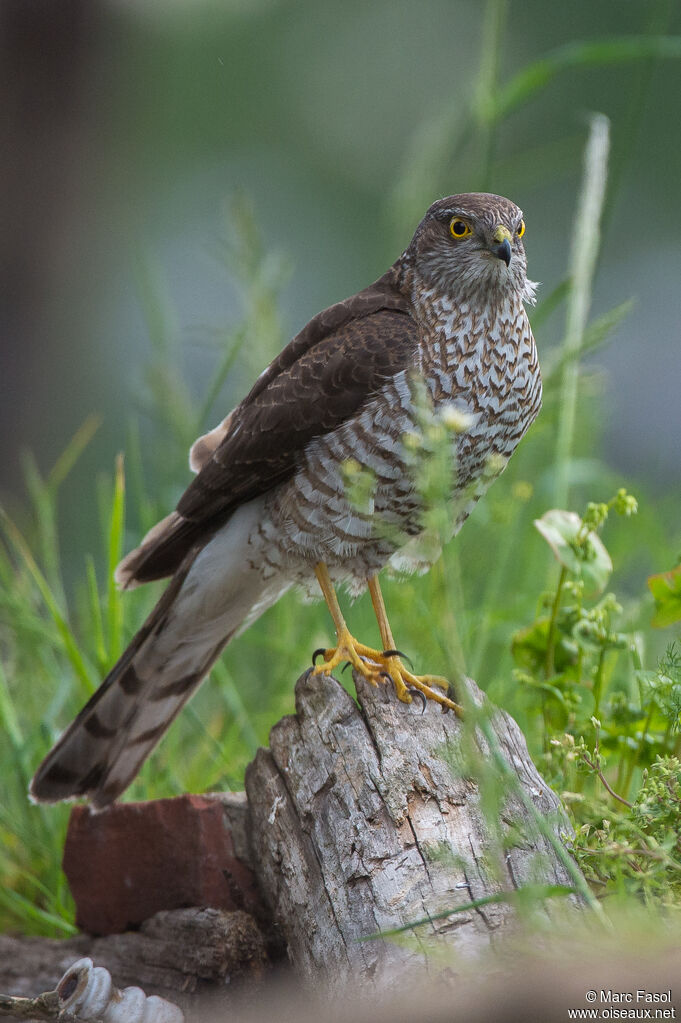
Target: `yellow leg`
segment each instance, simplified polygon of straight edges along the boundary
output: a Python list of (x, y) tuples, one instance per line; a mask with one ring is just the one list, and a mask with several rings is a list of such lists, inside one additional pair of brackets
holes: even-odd
[(385, 606), (377, 575), (368, 579), (368, 586), (382, 641), (384, 645), (384, 662), (395, 687), (398, 698), (406, 702), (411, 702), (410, 687), (419, 691), (428, 699), (432, 699), (455, 711), (461, 717), (463, 709), (451, 700), (434, 691), (431, 687), (435, 686), (449, 690), (449, 681), (443, 677), (430, 675), (418, 676), (414, 675), (405, 668), (399, 655), (395, 653), (396, 647), (391, 628), (387, 616)]
[[(350, 633), (344, 618), (326, 565), (320, 561), (315, 567), (315, 573), (335, 626), (337, 641), (336, 648), (323, 650), (324, 663), (314, 669), (314, 674), (329, 673), (341, 663), (348, 662), (374, 685), (378, 684), (375, 669), (379, 669), (380, 662), (375, 659), (381, 657), (381, 653), (359, 643)], [(366, 662), (366, 657), (375, 662), (372, 666)]]
[(373, 576), (369, 581), (369, 589), (380, 632), (384, 653), (361, 644), (350, 633), (344, 618), (326, 565), (320, 561), (315, 567), (315, 573), (333, 620), (337, 636), (337, 647), (321, 651), (325, 662), (314, 669), (315, 674), (329, 673), (341, 663), (347, 662), (374, 686), (387, 679), (392, 680), (398, 697), (403, 702), (411, 702), (410, 688), (418, 690), (426, 699), (432, 699), (460, 715), (462, 708), (447, 697), (430, 687), (435, 686), (448, 688), (447, 680), (437, 676), (416, 676), (408, 672), (395, 652), (395, 645), (377, 578)]
[(385, 650), (394, 649), (394, 641), (390, 625), (388, 620), (382, 593), (379, 585), (378, 576), (373, 576), (368, 581), (368, 587), (378, 624), (382, 642)]

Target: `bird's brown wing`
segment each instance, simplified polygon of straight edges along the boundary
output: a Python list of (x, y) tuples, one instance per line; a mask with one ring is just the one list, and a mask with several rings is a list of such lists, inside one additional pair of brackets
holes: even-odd
[(125, 586), (171, 575), (194, 544), (203, 543), (238, 507), (292, 476), (309, 441), (338, 427), (362, 407), (383, 384), (413, 362), (418, 340), (418, 327), (409, 313), (409, 305), (387, 275), (365, 291), (317, 315), (266, 369), (245, 399), (229, 417), (226, 433), (209, 458), (203, 457), (201, 470), (180, 499), (176, 511), (151, 532), (140, 547), (129, 555), (120, 566), (118, 578)]

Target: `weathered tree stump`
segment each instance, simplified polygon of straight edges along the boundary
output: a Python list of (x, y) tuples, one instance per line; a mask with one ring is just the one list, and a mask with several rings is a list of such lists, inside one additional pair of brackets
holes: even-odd
[[(492, 937), (512, 926), (515, 910), (509, 900), (468, 905), (512, 892), (530, 882), (570, 885), (564, 852), (536, 831), (532, 806), (558, 835), (571, 829), (559, 803), (533, 765), (518, 725), (501, 710), (485, 718), (495, 740), (492, 750), (469, 712), (467, 724), (430, 702), (425, 709), (397, 702), (390, 685), (375, 689), (356, 677), (357, 703), (333, 677), (306, 673), (296, 684), (296, 712), (273, 727), (268, 750), (261, 749), (246, 773), (246, 794), (189, 797), (123, 806), (96, 815), (74, 808), (66, 855), (80, 916), (100, 938), (84, 935), (61, 941), (0, 936), (0, 990), (31, 997), (51, 988), (74, 960), (86, 955), (109, 970), (117, 986), (136, 985), (181, 1004), (189, 1020), (205, 1018), (206, 998), (222, 1010), (232, 1003), (224, 985), (236, 980), (234, 995), (260, 981), (284, 945), (298, 977), (346, 991), (374, 983), (378, 995), (413, 976), (423, 977), (423, 964), (440, 966), (447, 951), (470, 958), (489, 947)], [(484, 813), (474, 765), (493, 760), (494, 753), (509, 767), (515, 784), (505, 789), (497, 818)], [(145, 891), (156, 874), (174, 881), (145, 894), (154, 914), (139, 930), (106, 933), (140, 923), (125, 887)], [(426, 919), (408, 943), (359, 939)], [(212, 908), (177, 908), (191, 898), (215, 900)], [(469, 680), (467, 698), (480, 708), (485, 697)], [(86, 864), (98, 861), (91, 875)]]
[[(306, 674), (296, 684), (296, 715), (284, 718), (271, 731), (269, 751), (261, 748), (246, 774), (254, 871), (286, 942), (292, 964), (307, 979), (325, 977), (342, 985), (370, 980), (384, 985), (428, 957), (416, 941), (402, 946), (380, 940), (360, 941), (371, 934), (412, 923), (505, 890), (512, 891), (529, 881), (568, 885), (571, 881), (553, 846), (531, 828), (526, 807), (516, 796), (506, 799), (501, 824), (503, 831), (519, 830), (523, 837), (492, 863), (494, 844), (481, 807), (478, 787), (467, 775), (461, 755), (462, 722), (430, 701), (422, 714), (418, 703), (400, 704), (389, 687), (374, 688), (356, 677), (358, 703), (331, 677)], [(540, 814), (552, 818), (556, 833), (571, 830), (557, 798), (538, 774), (519, 728), (507, 714), (498, 710), (490, 720), (501, 751)], [(488, 946), (491, 934), (512, 921), (513, 911), (508, 903), (498, 902), (432, 922), (426, 936), (422, 927), (413, 933), (427, 937), (435, 935), (466, 955)], [(470, 681), (470, 697), (480, 706), (484, 696)], [(477, 742), (485, 756), (484, 739)]]

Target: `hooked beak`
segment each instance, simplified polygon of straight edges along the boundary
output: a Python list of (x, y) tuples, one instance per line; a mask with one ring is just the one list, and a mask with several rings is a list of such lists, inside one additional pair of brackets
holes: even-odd
[(499, 225), (492, 236), (492, 243), (489, 250), (496, 256), (504, 261), (508, 268), (512, 257), (511, 243), (512, 237), (511, 233), (504, 225)]

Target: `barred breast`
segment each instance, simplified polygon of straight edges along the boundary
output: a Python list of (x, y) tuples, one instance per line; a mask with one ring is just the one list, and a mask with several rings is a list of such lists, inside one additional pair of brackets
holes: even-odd
[[(335, 581), (345, 581), (353, 592), (360, 592), (368, 578), (390, 561), (400, 571), (425, 571), (440, 554), (439, 546), (423, 531), (422, 502), (414, 480), (414, 453), (404, 445), (405, 435), (416, 432), (424, 411), (419, 408), (419, 378), (424, 384), (435, 414), (452, 406), (467, 416), (468, 429), (453, 439), (455, 464), (451, 532), (456, 533), (481, 495), (501, 470), (541, 407), (541, 382), (535, 345), (525, 311), (518, 299), (479, 315), (464, 305), (455, 307), (442, 299), (429, 303), (416, 365), (392, 378), (360, 412), (337, 429), (308, 443), (301, 465), (292, 478), (269, 495), (265, 519), (259, 524), (257, 545), (264, 577), (283, 572), (301, 585), (309, 585), (313, 563), (325, 561)], [(356, 465), (370, 471), (370, 486), (349, 488), (349, 468)]]

